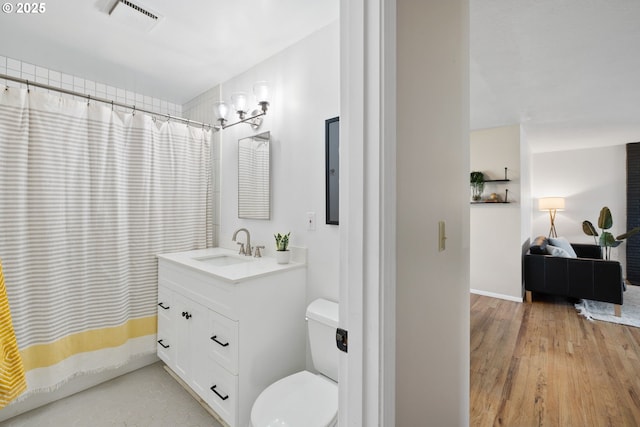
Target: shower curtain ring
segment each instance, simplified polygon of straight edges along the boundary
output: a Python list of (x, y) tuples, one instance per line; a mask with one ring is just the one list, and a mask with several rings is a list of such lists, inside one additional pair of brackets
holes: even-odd
[(30, 87), (29, 82), (28, 80), (24, 80), (26, 81), (27, 91), (29, 94), (30, 92)]
[(114, 110), (114, 102), (112, 99), (111, 101), (112, 113)]
[(171, 115), (169, 114), (167, 114), (167, 123), (169, 123), (171, 118)]
[(133, 106), (132, 115), (135, 116), (136, 112), (136, 107), (135, 105)]
[(91, 98), (89, 94), (87, 96), (87, 106), (90, 106), (90, 102)]

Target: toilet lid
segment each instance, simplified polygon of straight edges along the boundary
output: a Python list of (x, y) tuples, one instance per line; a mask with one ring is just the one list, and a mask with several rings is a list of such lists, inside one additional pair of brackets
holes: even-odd
[(251, 422), (254, 427), (324, 427), (332, 425), (336, 418), (338, 410), (338, 389), (337, 384), (328, 379), (307, 371), (302, 371), (284, 378), (272, 384), (259, 395), (254, 404), (251, 413)]

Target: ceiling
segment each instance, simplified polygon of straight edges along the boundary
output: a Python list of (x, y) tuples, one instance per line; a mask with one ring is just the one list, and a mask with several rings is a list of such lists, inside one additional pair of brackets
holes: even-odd
[(538, 152), (622, 144), (640, 140), (640, 0), (470, 0), (470, 23), (471, 127), (475, 129), (522, 123), (532, 150)]
[[(470, 0), (470, 50), (471, 128), (478, 129), (521, 123), (534, 152), (614, 145), (640, 140), (640, 0)], [(149, 32), (146, 18), (141, 26), (107, 13), (116, 0), (66, 0), (46, 3), (46, 12), (39, 15), (0, 14), (0, 54), (48, 68), (182, 104), (208, 89), (240, 73), (337, 19), (340, 0), (254, 0), (250, 1), (194, 0), (183, 2), (168, 0), (131, 0), (162, 17)]]
[(339, 0), (261, 0), (239, 1), (217, 0), (129, 0), (161, 17), (149, 32), (146, 24), (155, 22), (122, 4), (117, 5), (112, 16), (108, 13), (117, 0), (65, 0), (46, 2), (45, 14), (0, 13), (0, 55), (31, 63), (51, 69), (182, 104), (221, 82), (225, 81), (338, 19), (339, 15)]

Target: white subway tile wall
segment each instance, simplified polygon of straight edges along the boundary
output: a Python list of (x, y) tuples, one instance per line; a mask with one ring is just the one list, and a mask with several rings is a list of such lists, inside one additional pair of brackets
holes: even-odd
[[(109, 99), (139, 108), (165, 115), (182, 116), (182, 105), (174, 103), (108, 85), (52, 70), (11, 58), (0, 56), (0, 74), (5, 74), (14, 77), (49, 85), (55, 87), (75, 91), (90, 96)], [(18, 87), (26, 88), (26, 85), (0, 78), (0, 86)], [(83, 100), (86, 97), (79, 97), (60, 93), (59, 95), (64, 98)], [(42, 88), (31, 87), (30, 90), (45, 91), (50, 91)], [(121, 111), (129, 111), (123, 107), (114, 107)]]

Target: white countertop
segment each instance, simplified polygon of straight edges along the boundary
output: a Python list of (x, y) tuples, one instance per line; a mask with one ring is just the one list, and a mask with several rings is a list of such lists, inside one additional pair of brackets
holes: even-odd
[[(215, 277), (233, 283), (238, 283), (243, 281), (292, 269), (300, 268), (304, 268), (306, 264), (292, 261), (287, 264), (278, 264), (275, 258), (269, 257), (263, 257), (257, 258), (250, 256), (240, 255), (235, 251), (223, 248), (217, 247), (205, 249), (163, 254), (156, 255), (161, 259), (171, 261), (205, 273), (210, 274)], [(216, 257), (223, 257), (233, 263), (233, 259), (240, 261), (229, 265), (214, 265), (207, 261)]]

